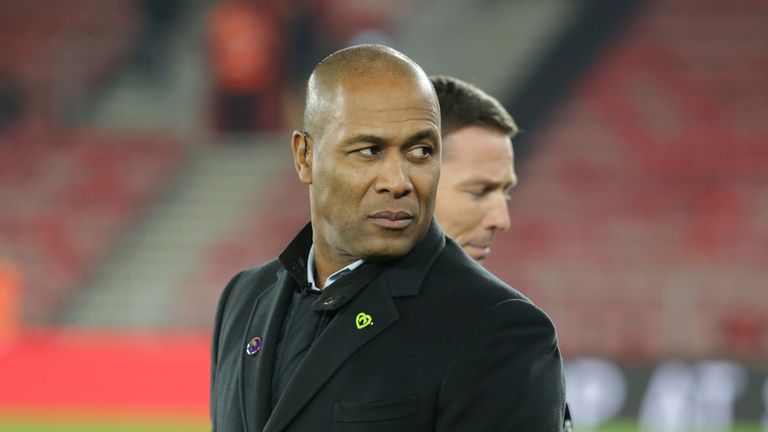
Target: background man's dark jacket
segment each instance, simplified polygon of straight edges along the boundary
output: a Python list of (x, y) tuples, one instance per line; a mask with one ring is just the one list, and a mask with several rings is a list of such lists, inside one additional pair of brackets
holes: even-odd
[[(470, 259), (433, 221), (425, 238), (407, 255), (389, 264), (351, 300), (341, 308), (313, 344), (272, 411), (270, 400), (276, 343), (295, 283), (278, 259), (239, 274), (226, 287), (219, 304), (213, 337), (211, 411), (214, 430), (221, 432), (248, 431), (288, 431), (443, 432), (558, 431), (562, 428), (565, 396), (562, 364), (554, 327), (548, 317), (521, 294), (504, 284)], [(246, 353), (246, 345), (256, 335), (263, 339), (263, 348), (253, 356)], [(372, 323), (358, 328), (357, 315), (369, 315)]]

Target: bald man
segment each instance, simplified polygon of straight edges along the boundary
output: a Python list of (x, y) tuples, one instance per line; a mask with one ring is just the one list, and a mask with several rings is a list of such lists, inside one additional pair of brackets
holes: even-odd
[(452, 237), (473, 259), (482, 262), (491, 251), (491, 246), (498, 232), (508, 229), (510, 225), (508, 210), (509, 191), (517, 184), (511, 139), (517, 134), (518, 128), (512, 117), (498, 101), (480, 89), (455, 77), (438, 75), (430, 77), (437, 94), (441, 109), (441, 125), (443, 152), (441, 178), (439, 182), (435, 215), (448, 236)]
[(292, 133), (291, 148), (298, 177), (309, 188), (311, 220), (276, 259), (236, 275), (224, 290), (217, 311), (212, 348), (211, 419), (215, 431), (357, 431), (439, 432), (558, 431), (562, 426), (564, 407), (563, 369), (554, 328), (547, 316), (527, 299), (485, 271), (443, 234), (433, 217), (441, 160), (440, 112), (434, 88), (420, 67), (400, 52), (380, 45), (361, 45), (338, 51), (318, 64), (308, 82), (303, 130)]

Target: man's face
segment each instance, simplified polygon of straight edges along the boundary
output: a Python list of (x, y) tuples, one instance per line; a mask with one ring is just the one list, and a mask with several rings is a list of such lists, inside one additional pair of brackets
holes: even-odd
[(509, 137), (503, 133), (489, 129), (476, 126), (464, 127), (444, 137), (444, 156), (435, 212), (438, 221), (448, 235), (455, 239), (470, 256), (478, 261), (482, 261), (490, 252), (490, 247), (497, 231), (508, 229), (510, 222), (508, 212), (508, 192), (517, 182), (513, 164), (513, 154)]
[(311, 182), (312, 223), (315, 234), (315, 246), (340, 261), (360, 258), (373, 260), (404, 256), (424, 236), (432, 218), (440, 168), (440, 145), (439, 112), (429, 82), (390, 74), (373, 80), (351, 77), (343, 79), (330, 101), (329, 119), (320, 137), (312, 137)]

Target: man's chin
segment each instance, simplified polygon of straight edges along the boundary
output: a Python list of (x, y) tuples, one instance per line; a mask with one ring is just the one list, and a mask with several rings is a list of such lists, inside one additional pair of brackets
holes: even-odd
[(465, 245), (464, 249), (467, 254), (476, 261), (480, 263), (490, 254), (490, 247), (484, 247), (469, 245)]
[(376, 244), (372, 244), (363, 250), (360, 250), (360, 257), (367, 261), (381, 261), (398, 258), (407, 254), (414, 248), (417, 242), (411, 238), (403, 238), (395, 240), (390, 239), (382, 240)]

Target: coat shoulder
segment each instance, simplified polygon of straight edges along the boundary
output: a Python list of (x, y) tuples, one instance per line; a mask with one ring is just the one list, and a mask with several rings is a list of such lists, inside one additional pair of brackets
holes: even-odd
[(230, 315), (236, 309), (252, 304), (252, 300), (256, 298), (276, 281), (279, 272), (282, 268), (278, 260), (276, 259), (253, 268), (242, 271), (233, 277), (229, 282), (223, 291), (219, 300), (217, 311), (218, 314), (222, 314), (226, 311)]
[(475, 298), (479, 301), (498, 302), (511, 299), (529, 301), (524, 295), (494, 275), (475, 261), (468, 257), (454, 241), (448, 239), (444, 251), (435, 261), (430, 271), (429, 280), (444, 286), (449, 286), (459, 295), (463, 295)]
[(441, 301), (455, 306), (463, 311), (465, 315), (478, 317), (495, 309), (500, 305), (511, 302), (515, 304), (514, 308), (522, 313), (531, 314), (544, 322), (551, 323), (549, 317), (530, 300), (524, 295), (491, 273), (466, 255), (454, 241), (448, 239), (445, 249), (435, 261), (425, 281), (425, 288), (431, 296), (442, 297)]

